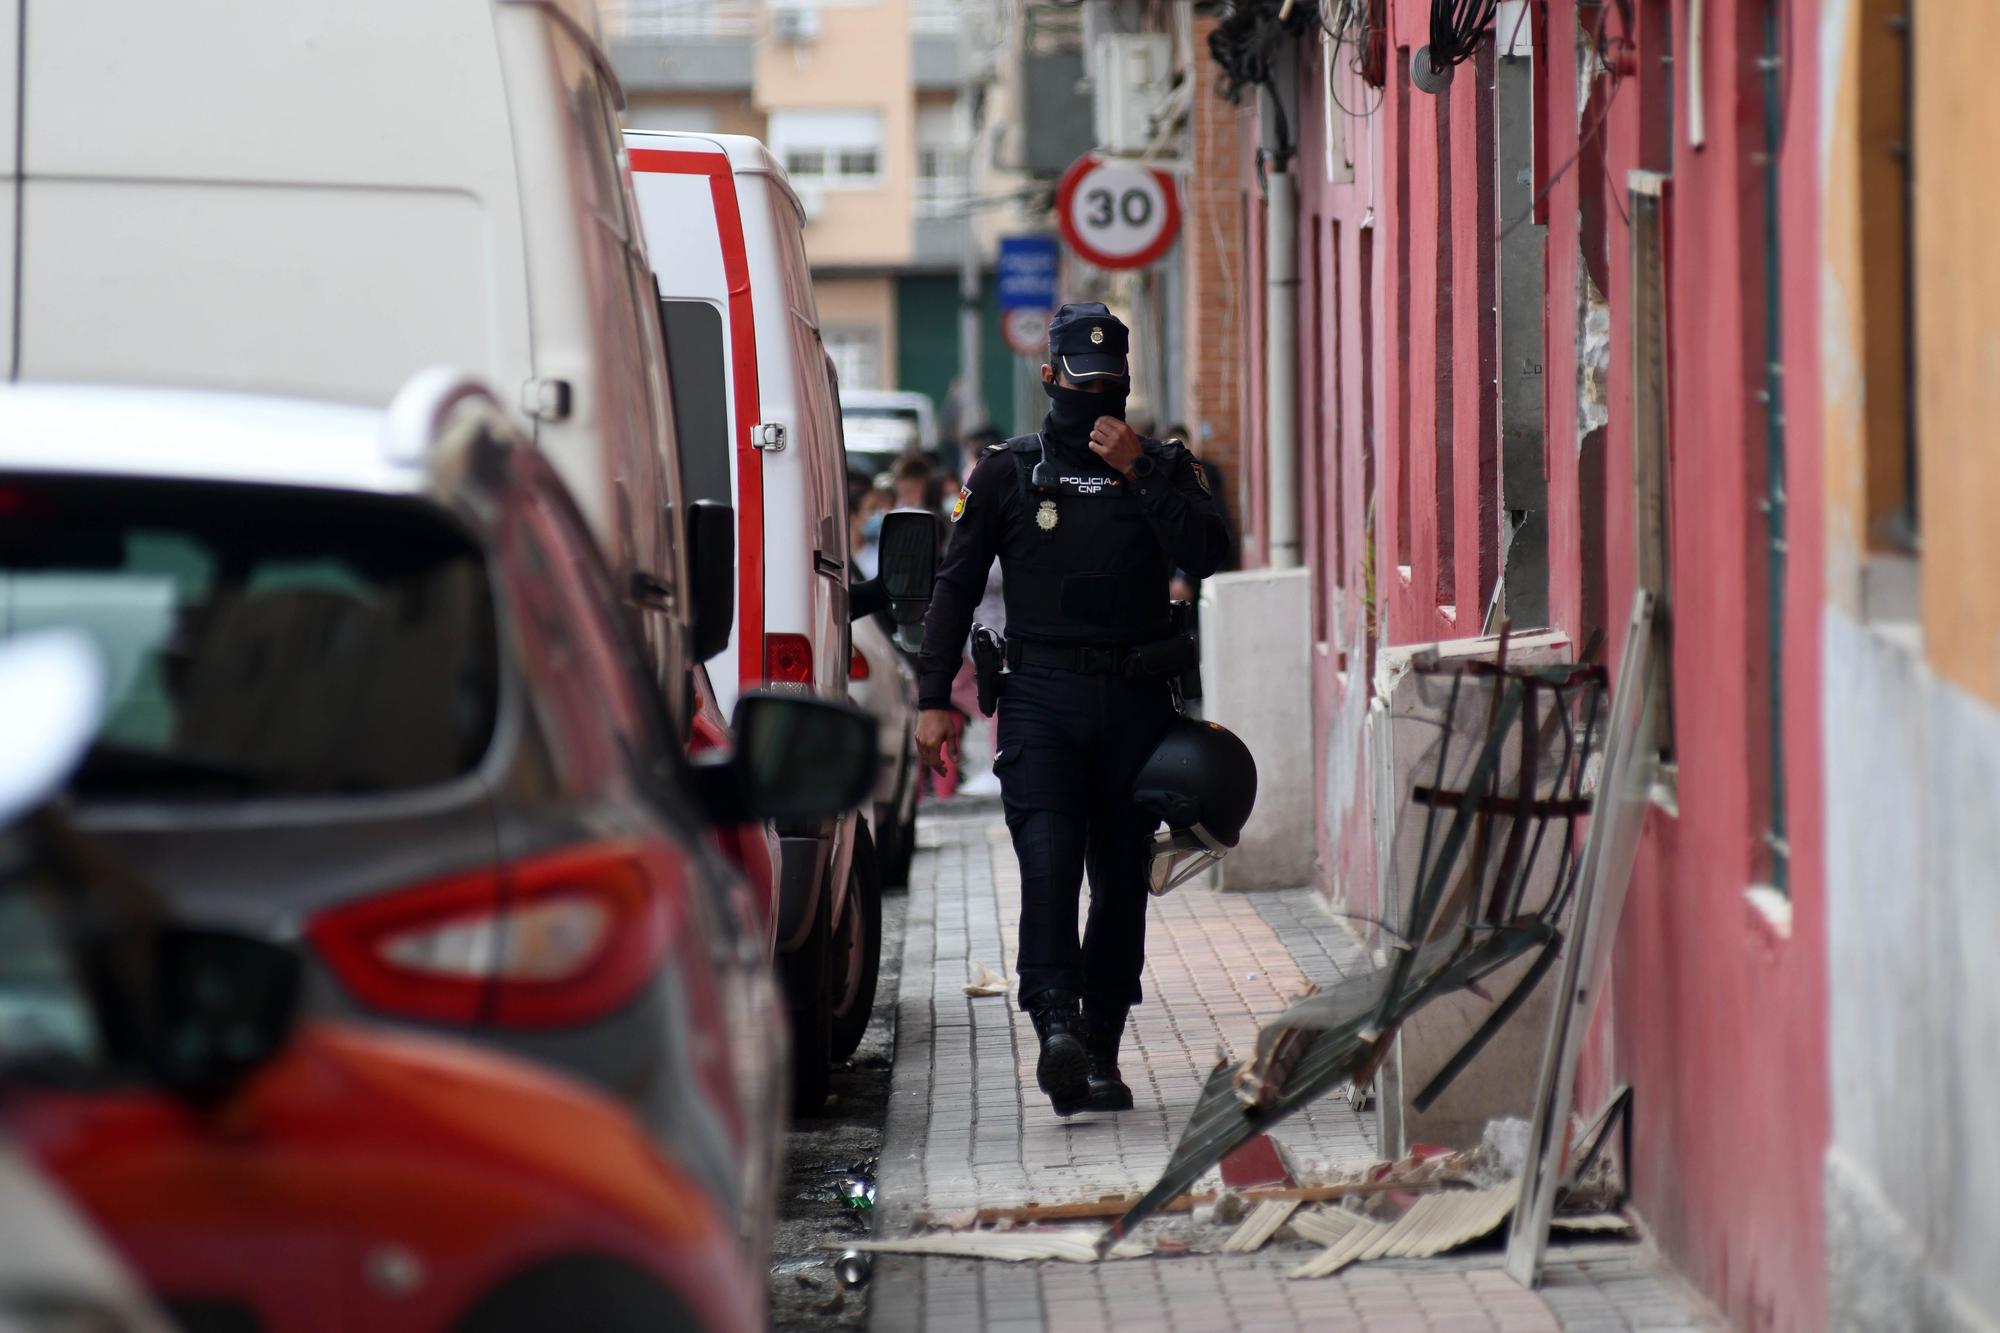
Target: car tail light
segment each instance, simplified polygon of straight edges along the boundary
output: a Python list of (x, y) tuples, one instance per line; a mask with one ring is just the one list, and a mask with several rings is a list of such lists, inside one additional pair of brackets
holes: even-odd
[(776, 634), (767, 636), (765, 641), (766, 677), (773, 684), (813, 685), (813, 656), (811, 643), (805, 636), (796, 634)]
[(857, 681), (864, 681), (870, 678), (871, 668), (867, 658), (857, 646), (852, 650), (850, 660), (850, 680)]
[(652, 891), (657, 878), (672, 871), (666, 857), (646, 857), (637, 846), (619, 844), (577, 848), (439, 880), (335, 909), (315, 918), (307, 931), (314, 947), (353, 997), (370, 1010), (405, 1018), (461, 1026), (486, 1023), (511, 1029), (573, 1026), (602, 1018), (629, 1002), (650, 980), (665, 946), (664, 919)]

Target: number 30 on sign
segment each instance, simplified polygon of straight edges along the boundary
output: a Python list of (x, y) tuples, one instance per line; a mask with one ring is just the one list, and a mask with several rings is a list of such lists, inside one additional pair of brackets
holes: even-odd
[(1056, 208), (1060, 229), (1067, 244), (1083, 260), (1098, 267), (1114, 269), (1144, 267), (1162, 258), (1173, 244), (1180, 222), (1180, 205), (1172, 176), (1129, 160), (1086, 154), (1068, 168), (1057, 189)]

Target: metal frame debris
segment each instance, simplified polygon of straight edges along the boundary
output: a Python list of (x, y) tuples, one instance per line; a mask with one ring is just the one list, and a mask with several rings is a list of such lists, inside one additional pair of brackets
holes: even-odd
[[(1258, 1033), (1255, 1052), (1239, 1067), (1223, 1062), (1211, 1073), (1161, 1178), (1098, 1241), (1105, 1251), (1184, 1191), (1233, 1149), (1327, 1092), (1371, 1079), (1404, 1020), (1434, 999), (1475, 984), (1518, 958), (1540, 951), (1529, 972), (1418, 1097), (1420, 1109), (1442, 1092), (1487, 1043), (1556, 962), (1581, 869), (1579, 825), (1590, 805), (1584, 790), (1602, 739), (1608, 675), (1596, 664), (1522, 665), (1508, 663), (1506, 629), (1493, 662), (1421, 654), (1410, 667), (1444, 697), (1434, 762), (1426, 755), (1429, 780), (1408, 797), (1424, 816), (1408, 908), (1388, 965), (1305, 997)], [(1552, 868), (1541, 859), (1552, 844), (1556, 848)]]

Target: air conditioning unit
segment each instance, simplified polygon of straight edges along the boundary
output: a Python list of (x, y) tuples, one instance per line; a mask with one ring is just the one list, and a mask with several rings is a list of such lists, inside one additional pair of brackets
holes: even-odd
[(823, 216), (826, 206), (826, 193), (823, 187), (816, 185), (801, 185), (795, 183), (793, 187), (806, 220), (810, 222), (815, 221)]
[(817, 0), (773, 0), (769, 7), (772, 36), (779, 41), (805, 43), (817, 39), (821, 31), (821, 15)]
[(1091, 51), (1095, 135), (1099, 151), (1114, 155), (1139, 155), (1151, 145), (1155, 121), (1166, 104), (1174, 75), (1172, 37), (1163, 33), (1116, 33), (1097, 36)]

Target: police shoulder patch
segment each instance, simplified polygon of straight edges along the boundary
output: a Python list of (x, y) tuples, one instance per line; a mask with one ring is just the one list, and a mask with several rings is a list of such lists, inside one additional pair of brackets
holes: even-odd
[(950, 522), (955, 523), (962, 517), (971, 493), (969, 486), (963, 486), (953, 504), (950, 514)]
[(1195, 478), (1205, 494), (1212, 494), (1212, 489), (1201, 462), (1190, 454), (1189, 463)]

